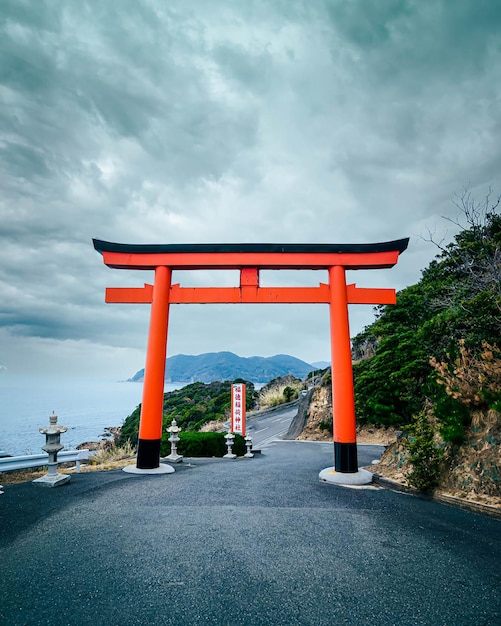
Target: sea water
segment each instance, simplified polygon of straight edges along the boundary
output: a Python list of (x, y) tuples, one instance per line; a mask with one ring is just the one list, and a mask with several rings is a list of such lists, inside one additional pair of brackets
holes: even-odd
[[(68, 429), (61, 437), (61, 443), (69, 450), (84, 442), (101, 440), (105, 428), (121, 426), (126, 417), (141, 403), (143, 384), (99, 379), (57, 379), (38, 377), (14, 377), (4, 372), (0, 376), (0, 450), (12, 455), (41, 453), (41, 447), (45, 442), (45, 436), (39, 433), (39, 428), (46, 426), (49, 422), (49, 415), (54, 411), (58, 417), (58, 423)], [(166, 383), (165, 392), (183, 387), (185, 383)]]

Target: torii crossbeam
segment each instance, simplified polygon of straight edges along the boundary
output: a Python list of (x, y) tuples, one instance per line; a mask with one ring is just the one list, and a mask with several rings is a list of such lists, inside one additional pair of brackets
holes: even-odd
[[(389, 242), (369, 244), (194, 244), (134, 245), (109, 242), (93, 239), (94, 248), (103, 255), (103, 262), (113, 269), (154, 270), (154, 284), (133, 288), (107, 288), (106, 303), (143, 303), (152, 304), (146, 360), (136, 468), (143, 470), (159, 468), (162, 428), (163, 399), (169, 308), (170, 304), (249, 303), (323, 303), (329, 305), (330, 317), (335, 471), (348, 474), (358, 472), (352, 363), (348, 311), (348, 304), (394, 304), (396, 299), (395, 289), (359, 288), (352, 284), (346, 285), (346, 270), (390, 268), (398, 262), (399, 255), (407, 248), (409, 238)], [(275, 270), (292, 269), (328, 270), (329, 282), (315, 287), (261, 287), (259, 283), (259, 270)], [(239, 269), (240, 281), (239, 287), (200, 287), (184, 288), (171, 281), (173, 270), (196, 270), (201, 269)]]

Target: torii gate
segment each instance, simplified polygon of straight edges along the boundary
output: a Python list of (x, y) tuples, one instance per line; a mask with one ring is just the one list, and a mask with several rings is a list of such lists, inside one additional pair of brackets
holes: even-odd
[[(108, 267), (120, 269), (154, 270), (154, 284), (136, 288), (106, 288), (106, 303), (151, 303), (151, 314), (147, 350), (137, 456), (137, 470), (154, 470), (160, 467), (164, 385), (169, 308), (170, 304), (248, 303), (323, 303), (329, 305), (330, 315), (335, 473), (353, 474), (358, 472), (354, 394), (348, 304), (395, 304), (396, 296), (395, 289), (359, 288), (354, 284), (346, 285), (346, 270), (390, 268), (398, 262), (399, 254), (407, 249), (409, 238), (389, 242), (369, 244), (195, 244), (135, 245), (115, 243), (93, 239), (94, 248), (103, 255), (103, 261)], [(198, 269), (240, 270), (240, 287), (185, 288), (171, 282), (172, 270), (197, 270)], [(259, 287), (259, 271), (282, 269), (328, 270), (329, 284), (320, 283), (317, 287)]]

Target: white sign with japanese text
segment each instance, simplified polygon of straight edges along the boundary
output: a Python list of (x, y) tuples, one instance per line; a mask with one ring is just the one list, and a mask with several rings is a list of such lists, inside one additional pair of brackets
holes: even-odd
[(231, 390), (231, 432), (245, 436), (246, 432), (246, 414), (245, 410), (246, 404), (246, 395), (245, 397), (246, 389), (245, 384), (241, 383), (233, 383)]

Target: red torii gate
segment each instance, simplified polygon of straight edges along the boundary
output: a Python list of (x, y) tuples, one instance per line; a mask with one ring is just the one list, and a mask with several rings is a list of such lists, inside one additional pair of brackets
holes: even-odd
[[(147, 349), (136, 467), (140, 470), (152, 470), (160, 467), (160, 445), (162, 432), (163, 401), (169, 304), (218, 303), (324, 303), (329, 305), (330, 315), (335, 472), (349, 474), (358, 472), (352, 363), (348, 311), (348, 304), (394, 304), (396, 299), (395, 289), (359, 288), (354, 284), (346, 285), (346, 270), (390, 268), (396, 264), (399, 256), (407, 247), (409, 238), (389, 242), (368, 244), (121, 244), (93, 239), (94, 248), (103, 255), (103, 261), (108, 267), (120, 269), (154, 270), (154, 284), (136, 288), (106, 288), (106, 303), (151, 303), (151, 315)], [(238, 269), (240, 273), (240, 287), (185, 288), (171, 282), (172, 270), (193, 270), (197, 269)], [(313, 287), (260, 287), (259, 282), (259, 270), (297, 269), (328, 270), (329, 283)]]

